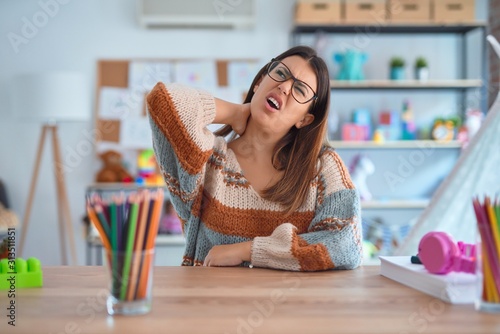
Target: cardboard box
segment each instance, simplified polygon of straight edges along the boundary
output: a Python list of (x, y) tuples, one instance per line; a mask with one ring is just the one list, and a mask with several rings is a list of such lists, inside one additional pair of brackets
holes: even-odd
[(425, 23), (429, 23), (431, 20), (431, 0), (388, 0), (387, 13), (387, 17), (388, 21), (392, 22), (403, 23), (418, 23), (420, 22)]
[(307, 25), (322, 24), (327, 24), (340, 23), (342, 20), (341, 0), (299, 0), (296, 5), (295, 22), (297, 24)]
[(434, 0), (433, 2), (434, 22), (439, 23), (462, 22), (472, 22), (476, 20), (475, 15), (475, 0)]
[(372, 24), (374, 25), (386, 21), (386, 5), (385, 0), (345, 0), (344, 7), (345, 5), (345, 16), (344, 23), (351, 23), (360, 24), (358, 23)]

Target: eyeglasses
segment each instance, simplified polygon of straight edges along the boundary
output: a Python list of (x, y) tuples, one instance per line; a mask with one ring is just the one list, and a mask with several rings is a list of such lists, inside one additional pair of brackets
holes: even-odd
[(291, 79), (293, 80), (291, 94), (298, 103), (303, 104), (307, 103), (312, 100), (317, 98), (317, 96), (313, 89), (306, 83), (296, 78), (292, 75), (290, 70), (285, 64), (278, 60), (272, 59), (268, 66), (267, 73), (271, 79), (277, 82), (284, 82)]

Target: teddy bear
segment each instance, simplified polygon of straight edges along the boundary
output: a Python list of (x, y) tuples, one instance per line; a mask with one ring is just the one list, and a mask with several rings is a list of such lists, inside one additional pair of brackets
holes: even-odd
[(96, 182), (132, 182), (133, 178), (131, 174), (123, 167), (122, 162), (122, 158), (121, 154), (117, 152), (112, 150), (108, 150), (100, 154), (99, 156), (103, 162), (103, 166), (101, 170), (97, 173), (96, 178)]

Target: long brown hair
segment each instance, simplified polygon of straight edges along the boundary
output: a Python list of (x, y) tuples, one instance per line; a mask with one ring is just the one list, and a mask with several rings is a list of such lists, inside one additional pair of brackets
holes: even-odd
[[(273, 166), (280, 171), (284, 171), (283, 177), (274, 185), (264, 190), (263, 198), (285, 205), (287, 215), (297, 210), (305, 200), (309, 189), (310, 182), (316, 177), (319, 170), (317, 164), (321, 149), (326, 142), (327, 119), (330, 99), (330, 85), (328, 69), (323, 59), (319, 57), (314, 49), (306, 46), (298, 46), (290, 49), (273, 59), (280, 60), (293, 56), (300, 56), (309, 63), (317, 78), (317, 98), (312, 101), (308, 112), (315, 116), (312, 123), (299, 129), (294, 126), (289, 131), (275, 146), (272, 161)], [(266, 74), (269, 64), (266, 64), (257, 74), (250, 87), (244, 103), (248, 103), (252, 100), (254, 93), (254, 86), (259, 83)], [(225, 136), (232, 132), (232, 126), (226, 125), (215, 133), (216, 135)]]

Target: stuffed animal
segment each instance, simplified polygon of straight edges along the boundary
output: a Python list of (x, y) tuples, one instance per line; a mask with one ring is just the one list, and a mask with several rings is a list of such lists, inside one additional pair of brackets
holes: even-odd
[(122, 162), (122, 158), (121, 154), (112, 150), (109, 150), (99, 155), (103, 162), (103, 167), (98, 173), (96, 177), (96, 182), (132, 182), (133, 178), (123, 166)]

